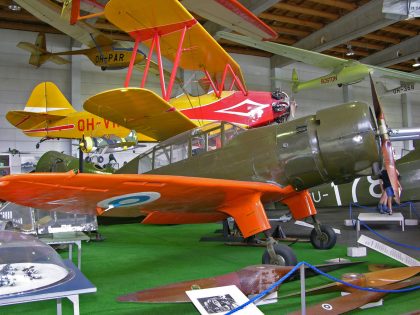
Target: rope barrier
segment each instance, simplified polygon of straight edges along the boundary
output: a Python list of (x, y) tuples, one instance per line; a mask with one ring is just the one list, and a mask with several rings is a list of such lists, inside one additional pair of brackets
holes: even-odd
[(331, 280), (342, 284), (358, 290), (374, 292), (387, 293), (398, 293), (409, 292), (414, 291), (420, 289), (420, 286), (415, 286), (410, 288), (406, 288), (397, 290), (375, 289), (376, 288), (363, 287), (349, 283), (328, 274), (320, 270), (316, 267), (308, 263), (303, 261), (304, 262), (300, 262), (291, 270), (267, 289), (262, 292), (251, 299), (247, 302), (228, 312), (226, 315), (232, 314), (244, 308), (250, 304), (253, 303), (268, 294), (282, 283), (288, 278), (297, 270), (299, 269), (301, 265), (305, 265), (319, 274), (322, 275)]
[[(380, 238), (386, 241), (395, 245), (415, 250), (420, 250), (420, 247), (413, 246), (397, 242), (391, 239), (390, 239), (383, 235), (377, 232), (370, 227), (365, 222), (358, 219), (354, 219), (353, 217), (352, 210), (352, 206), (355, 206), (361, 208), (366, 209), (371, 211), (373, 209), (368, 207), (362, 206), (356, 203), (350, 203), (349, 211), (350, 213), (350, 217), (353, 223), (353, 226), (355, 226), (357, 221), (358, 221), (367, 229)], [(411, 202), (407, 202), (398, 206), (401, 207), (408, 205), (412, 205), (412, 203)], [(416, 211), (416, 215), (418, 215)]]

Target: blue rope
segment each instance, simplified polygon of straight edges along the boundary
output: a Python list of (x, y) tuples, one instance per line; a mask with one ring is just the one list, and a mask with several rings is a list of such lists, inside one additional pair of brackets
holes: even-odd
[[(415, 250), (420, 250), (420, 248), (414, 246), (408, 245), (394, 241), (386, 237), (375, 231), (371, 228), (364, 222), (358, 219), (353, 219), (352, 208), (352, 206), (354, 206), (372, 211), (372, 209), (376, 209), (375, 208), (371, 208), (364, 206), (362, 206), (356, 203), (350, 203), (349, 210), (350, 217), (352, 221), (354, 227), (356, 224), (356, 220), (358, 221), (365, 227), (374, 234), (378, 236), (378, 237), (391, 243), (395, 245)], [(407, 202), (403, 204), (398, 205), (401, 207), (408, 205), (412, 205), (412, 203), (411, 202)], [(418, 215), (416, 211), (415, 210), (416, 215)]]
[(366, 228), (374, 234), (383, 239), (395, 245), (411, 249), (416, 250), (420, 250), (420, 247), (416, 247), (414, 246), (408, 245), (394, 241), (386, 237), (375, 231), (371, 228), (365, 223), (363, 221), (359, 220), (360, 223)]
[(416, 286), (409, 288), (407, 288), (396, 290), (374, 289), (374, 288), (363, 287), (349, 283), (328, 274), (322, 271), (316, 267), (304, 261), (299, 263), (291, 270), (267, 289), (262, 292), (251, 299), (247, 302), (228, 312), (226, 315), (232, 314), (244, 308), (250, 304), (253, 303), (264, 296), (268, 294), (277, 287), (289, 277), (302, 265), (306, 266), (318, 273), (330, 279), (331, 280), (356, 289), (364, 291), (376, 292), (385, 293), (398, 293), (409, 292), (414, 291), (420, 289), (420, 286)]

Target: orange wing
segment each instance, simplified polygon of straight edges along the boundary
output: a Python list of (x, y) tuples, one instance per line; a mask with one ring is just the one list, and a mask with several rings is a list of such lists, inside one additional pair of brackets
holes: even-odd
[[(79, 174), (69, 173), (46, 173), (24, 174), (7, 176), (0, 179), (0, 199), (35, 208), (65, 212), (114, 216), (138, 216), (142, 213), (148, 214), (143, 223), (161, 224), (200, 223), (221, 221), (229, 216), (234, 218), (244, 236), (248, 237), (270, 228), (262, 203), (283, 199), (288, 204), (288, 200), (296, 199), (301, 193), (293, 191), (292, 187), (281, 188), (273, 184), (266, 183), (161, 175)], [(295, 205), (302, 208), (303, 202)]]

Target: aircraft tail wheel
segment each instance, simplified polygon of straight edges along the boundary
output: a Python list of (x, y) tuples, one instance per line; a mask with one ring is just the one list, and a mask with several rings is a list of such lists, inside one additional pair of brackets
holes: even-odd
[(85, 158), (85, 161), (89, 163), (92, 162), (92, 158), (88, 156), (88, 157)]
[(98, 159), (98, 163), (102, 163), (104, 160), (105, 159), (101, 156), (98, 156), (97, 161)]
[(262, 263), (265, 264), (272, 264), (286, 266), (294, 266), (298, 263), (297, 258), (294, 253), (292, 249), (285, 245), (276, 243), (276, 244), (269, 245), (267, 246), (272, 246), (272, 249), (274, 254), (273, 258), (270, 254), (270, 250), (271, 251), (269, 248), (265, 251), (262, 257)]
[(319, 227), (320, 233), (318, 233), (316, 229), (312, 229), (311, 235), (310, 236), (310, 240), (314, 248), (323, 250), (330, 249), (336, 244), (337, 236), (332, 227), (331, 227), (327, 225), (319, 225)]

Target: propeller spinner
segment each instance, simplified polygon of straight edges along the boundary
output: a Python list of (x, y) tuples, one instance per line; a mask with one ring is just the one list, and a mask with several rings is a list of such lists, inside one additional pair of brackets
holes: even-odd
[(398, 203), (400, 202), (399, 189), (398, 191), (399, 185), (398, 174), (396, 169), (392, 146), (390, 138), (388, 132), (388, 128), (386, 122), (384, 113), (378, 96), (375, 87), (373, 80), (371, 75), (369, 74), (370, 79), (372, 96), (375, 113), (378, 126), (378, 130), (381, 141), (381, 148), (385, 167), (387, 171), (395, 195), (395, 199)]

